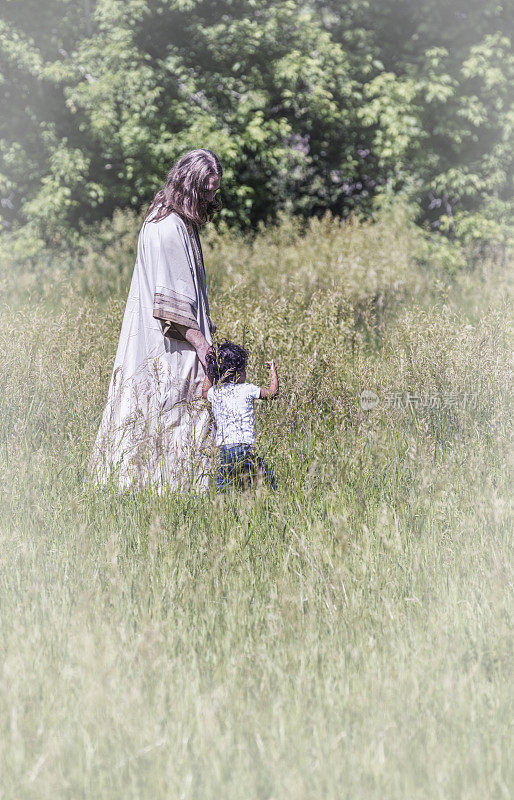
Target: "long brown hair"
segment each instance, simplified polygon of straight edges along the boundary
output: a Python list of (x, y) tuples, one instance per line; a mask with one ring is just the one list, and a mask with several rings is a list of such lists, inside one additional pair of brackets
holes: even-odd
[(187, 222), (200, 226), (210, 220), (215, 212), (221, 208), (219, 197), (210, 202), (205, 199), (205, 193), (208, 189), (209, 178), (218, 177), (221, 181), (222, 169), (219, 159), (212, 151), (205, 149), (196, 149), (185, 154), (176, 162), (169, 172), (164, 187), (157, 193), (146, 214), (145, 221), (154, 212), (151, 221), (156, 222), (165, 218), (174, 211), (178, 214)]

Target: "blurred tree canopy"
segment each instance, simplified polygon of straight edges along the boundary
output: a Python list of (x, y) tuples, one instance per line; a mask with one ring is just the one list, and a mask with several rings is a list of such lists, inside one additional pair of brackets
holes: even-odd
[(328, 210), (343, 216), (353, 209), (368, 215), (383, 194), (402, 190), (418, 206), (418, 219), (465, 237), (504, 242), (512, 219), (512, 156), (514, 61), (509, 33), (513, 30), (512, 5), (492, 0), (380, 0), (150, 0), (3, 0), (0, 28), (0, 78), (4, 107), (0, 122), (0, 195), (4, 228), (28, 224), (49, 242), (109, 215), (118, 207), (140, 208), (151, 200), (174, 160), (190, 148), (207, 147), (218, 153), (224, 167), (223, 216), (228, 224), (246, 227), (283, 211), (311, 215)]

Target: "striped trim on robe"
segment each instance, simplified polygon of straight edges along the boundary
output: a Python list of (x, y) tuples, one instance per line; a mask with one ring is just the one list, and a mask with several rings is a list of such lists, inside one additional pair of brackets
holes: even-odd
[(169, 323), (199, 330), (194, 305), (190, 298), (172, 290), (161, 287), (156, 287), (159, 289), (155, 293), (154, 298), (153, 317)]

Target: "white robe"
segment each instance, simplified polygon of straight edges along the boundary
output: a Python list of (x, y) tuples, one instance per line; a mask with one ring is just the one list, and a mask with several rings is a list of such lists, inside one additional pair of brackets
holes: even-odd
[(114, 474), (121, 487), (150, 485), (160, 490), (179, 488), (202, 490), (207, 488), (214, 437), (208, 405), (200, 395), (205, 373), (194, 347), (185, 340), (178, 326), (195, 328), (201, 331), (209, 343), (215, 327), (210, 319), (202, 254), (199, 237), (177, 214), (173, 213), (159, 222), (145, 221), (139, 235), (136, 261), (123, 320), (108, 396), (93, 454), (93, 464), (98, 480), (103, 484)]

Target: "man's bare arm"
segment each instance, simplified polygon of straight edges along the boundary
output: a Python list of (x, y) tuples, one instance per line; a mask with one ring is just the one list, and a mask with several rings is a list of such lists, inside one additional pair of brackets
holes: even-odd
[[(206, 362), (205, 358), (210, 346), (204, 336), (199, 329), (190, 328), (173, 322), (173, 326), (186, 341), (194, 347), (205, 370), (206, 366)], [(166, 335), (171, 323), (164, 320), (161, 320), (164, 335)]]
[(191, 328), (187, 328), (184, 333), (185, 338), (195, 349), (204, 369), (206, 369), (206, 355), (211, 346), (207, 341), (201, 331)]
[(270, 387), (268, 388), (261, 387), (260, 394), (261, 399), (271, 399), (278, 395), (279, 391), (279, 387), (278, 376), (276, 366), (274, 360), (265, 362), (270, 372)]

